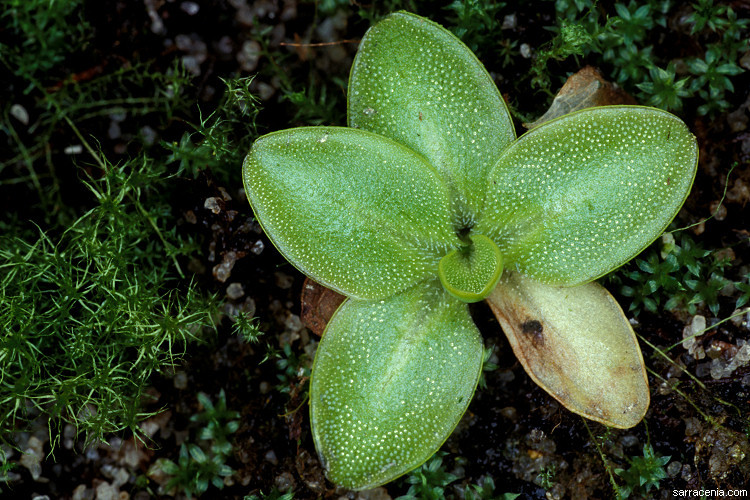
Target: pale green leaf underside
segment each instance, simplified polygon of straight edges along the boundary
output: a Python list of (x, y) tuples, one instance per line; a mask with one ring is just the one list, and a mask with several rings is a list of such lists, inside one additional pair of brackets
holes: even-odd
[(630, 428), (639, 423), (647, 410), (650, 396), (643, 359), (633, 329), (614, 298), (596, 282), (573, 287), (559, 287), (541, 284), (518, 273), (505, 274), (487, 300), (502, 326), (517, 357), (531, 377), (543, 388), (570, 410), (585, 417), (617, 428)]
[(652, 108), (633, 106), (609, 106), (588, 109), (550, 121), (527, 133), (505, 151), (490, 174), (485, 210), (476, 230), (491, 237), (498, 245), (505, 259), (505, 265), (545, 283), (571, 285), (595, 279), (628, 261), (655, 239), (675, 216), (689, 192), (696, 170), (698, 150), (695, 140), (683, 122), (671, 114)]
[(478, 212), (485, 189), (485, 180), (499, 153), (515, 139), (515, 131), (505, 103), (488, 73), (472, 52), (450, 32), (432, 21), (409, 13), (401, 12), (391, 15), (371, 28), (363, 39), (351, 70), (348, 109), (349, 125), (387, 136), (410, 147), (422, 155), (445, 176), (453, 188), (454, 201), (461, 217), (470, 217)]
[(312, 428), (316, 448), (332, 482), (351, 489), (368, 489), (390, 481), (423, 463), (437, 450), (454, 429), (470, 402), (481, 371), (482, 341), (465, 304), (449, 296), (435, 280), (427, 287), (420, 285), (383, 301), (346, 301), (330, 321), (316, 353), (310, 390)]
[(492, 291), (501, 276), (503, 268), (503, 258), (494, 242), (485, 236), (478, 234), (471, 236), (472, 244), (467, 248), (461, 248), (450, 252), (441, 259), (438, 268), (439, 277), (445, 289), (453, 296), (464, 302), (470, 303), (482, 300)]
[(304, 273), (325, 285), (349, 296), (363, 298), (384, 298), (436, 274), (438, 261), (448, 248), (458, 242), (451, 223), (447, 190), (439, 174), (412, 151), (386, 138), (364, 131), (347, 128), (306, 127), (286, 130), (267, 135), (256, 141), (243, 166), (243, 176), (246, 193), (258, 219), (269, 237), (284, 256)]

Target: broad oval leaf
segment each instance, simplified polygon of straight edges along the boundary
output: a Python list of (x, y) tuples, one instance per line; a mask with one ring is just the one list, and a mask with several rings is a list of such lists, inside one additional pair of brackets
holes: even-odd
[(677, 213), (690, 190), (696, 171), (698, 151), (695, 139), (681, 120), (665, 111), (637, 106), (609, 106), (588, 109), (547, 122), (524, 135), (504, 152), (490, 174), (485, 209), (476, 230), (491, 237), (499, 246), (507, 265), (544, 283), (572, 285), (592, 280), (625, 263), (658, 237)]
[(470, 224), (480, 208), (485, 191), (487, 174), (494, 164), (498, 154), (515, 139), (515, 131), (505, 103), (491, 77), (469, 48), (445, 28), (427, 19), (405, 12), (399, 12), (389, 16), (370, 28), (362, 40), (351, 70), (348, 98), (348, 125), (387, 136), (410, 147), (422, 155), (445, 176), (453, 190), (454, 204), (459, 213), (457, 224)]
[(445, 289), (453, 296), (464, 302), (470, 303), (482, 300), (494, 289), (502, 273), (503, 267), (503, 258), (494, 242), (483, 235), (471, 235), (471, 245), (451, 251), (441, 259), (438, 268), (439, 278)]
[(458, 241), (451, 222), (447, 189), (439, 175), (418, 155), (407, 148), (384, 137), (351, 128), (306, 127), (281, 131), (264, 136), (255, 142), (243, 165), (243, 177), (246, 192), (257, 218), (274, 244), (287, 259), (304, 273), (323, 284), (346, 295), (361, 298), (384, 298), (436, 274), (439, 258)]
[(317, 349), (310, 388), (311, 422), (316, 447), (330, 479), (336, 484), (355, 490), (372, 488), (390, 481), (422, 464), (438, 449), (454, 429), (470, 402), (481, 372), (482, 358), (482, 341), (465, 304), (448, 295), (435, 280), (428, 286), (420, 285), (383, 301), (346, 301), (332, 318)]
[(618, 428), (630, 428), (639, 423), (647, 410), (650, 397), (643, 358), (631, 326), (615, 299), (602, 287), (595, 282), (572, 287), (560, 287), (541, 284), (518, 273), (506, 273), (487, 300), (507, 336), (515, 354), (533, 380), (570, 410), (587, 418)]

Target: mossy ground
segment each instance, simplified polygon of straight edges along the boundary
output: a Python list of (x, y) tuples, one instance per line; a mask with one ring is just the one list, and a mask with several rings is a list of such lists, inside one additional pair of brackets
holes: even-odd
[[(653, 401), (644, 423), (629, 431), (612, 430), (572, 415), (529, 380), (484, 304), (472, 306), (493, 364), (461, 424), (445, 445), (440, 470), (413, 474), (433, 482), (414, 496), (461, 498), (468, 487), (493, 477), (496, 497), (505, 492), (521, 493), (523, 498), (610, 498), (630, 485), (633, 497), (668, 498), (673, 488), (739, 488), (750, 482), (750, 370), (739, 353), (749, 338), (747, 307), (750, 261), (747, 202), (750, 198), (750, 87), (749, 6), (738, 2), (645, 2), (613, 5), (582, 0), (532, 3), (387, 1), (368, 4), (345, 1), (57, 1), (3, 1), (0, 60), (2, 123), (0, 168), (1, 402), (5, 480), (1, 494), (18, 499), (44, 493), (51, 498), (113, 498), (118, 491), (135, 498), (163, 497), (170, 476), (155, 466), (159, 458), (178, 462), (180, 444), (193, 443), (234, 470), (221, 488), (208, 484), (207, 499), (292, 492), (295, 498), (356, 497), (327, 483), (312, 444), (305, 395), (316, 338), (298, 320), (303, 277), (283, 260), (257, 226), (241, 190), (240, 162), (257, 135), (293, 125), (345, 125), (345, 87), (357, 42), (372, 21), (400, 7), (430, 17), (452, 29), (478, 54), (514, 110), (517, 128), (542, 114), (568, 75), (589, 63), (638, 99), (677, 111), (697, 137), (702, 154), (695, 186), (673, 227), (693, 226), (675, 236), (681, 251), (670, 261), (669, 242), (659, 241), (605, 283), (634, 319), (649, 373)], [(197, 396), (202, 391), (215, 402), (223, 388), (228, 409), (240, 412), (239, 429), (219, 439), (191, 416), (206, 413)], [(667, 461), (659, 488), (639, 491), (626, 472), (647, 445)], [(676, 345), (698, 315), (710, 326), (690, 346)], [(411, 483), (402, 478), (366, 498), (406, 495)], [(233, 320), (240, 312), (259, 319), (238, 328)], [(212, 446), (229, 442), (232, 451), (224, 456)], [(103, 436), (109, 444), (91, 444)]]

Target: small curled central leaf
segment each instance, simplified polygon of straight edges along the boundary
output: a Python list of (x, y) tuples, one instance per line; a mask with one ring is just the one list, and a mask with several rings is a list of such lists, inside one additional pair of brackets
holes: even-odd
[(497, 284), (503, 270), (503, 258), (497, 245), (489, 238), (480, 234), (475, 234), (467, 237), (470, 245), (454, 250), (443, 257), (439, 263), (438, 271), (440, 280), (444, 288), (452, 295), (462, 301), (470, 303), (479, 301), (488, 296)]

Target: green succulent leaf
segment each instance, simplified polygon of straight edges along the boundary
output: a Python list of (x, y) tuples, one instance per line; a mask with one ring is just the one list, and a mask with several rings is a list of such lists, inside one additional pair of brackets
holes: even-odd
[(468, 312), (467, 305), (451, 297), (434, 280), (381, 301), (346, 301), (328, 324), (315, 356), (310, 391), (312, 429), (316, 447), (330, 479), (335, 483), (351, 489), (368, 489), (387, 482), (422, 464), (438, 449), (458, 423), (473, 395), (481, 370), (483, 349), (480, 335)]
[(524, 135), (504, 152), (490, 174), (484, 213), (475, 230), (491, 237), (498, 245), (508, 268), (513, 268), (541, 282), (552, 284), (574, 285), (595, 279), (628, 261), (658, 237), (674, 217), (688, 194), (696, 171), (698, 151), (695, 139), (681, 120), (664, 111), (638, 106), (608, 106), (588, 109), (547, 122)]
[(388, 139), (365, 131), (346, 128), (306, 127), (273, 133), (258, 139), (244, 162), (243, 171), (245, 190), (257, 217), (269, 237), (282, 254), (306, 275), (350, 297), (373, 299), (386, 297), (436, 275), (439, 258), (459, 243), (451, 222), (447, 189), (439, 174), (414, 152)]
[(450, 252), (440, 260), (438, 271), (439, 277), (445, 289), (453, 296), (464, 302), (476, 302), (486, 298), (494, 288), (500, 278), (503, 268), (503, 260), (497, 245), (484, 235), (473, 235), (470, 244)]
[(515, 139), (515, 131), (506, 105), (489, 74), (471, 51), (450, 32), (432, 21), (409, 13), (399, 12), (388, 17), (369, 29), (362, 41), (352, 67), (349, 86), (348, 117), (350, 126), (385, 135), (414, 149), (444, 175), (451, 186), (453, 199), (459, 218), (469, 220), (479, 212), (485, 191), (485, 180), (499, 153)]

